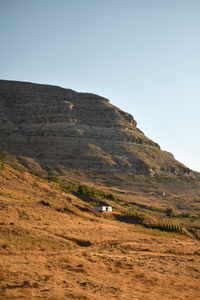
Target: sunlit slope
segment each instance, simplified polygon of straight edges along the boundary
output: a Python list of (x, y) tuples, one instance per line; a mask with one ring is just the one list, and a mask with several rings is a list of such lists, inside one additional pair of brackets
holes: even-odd
[(16, 155), (20, 158), (22, 163), (26, 164), (24, 157), (32, 158), (36, 162), (40, 164), (43, 168), (52, 168), (60, 170), (79, 169), (83, 171), (93, 171), (99, 174), (104, 173), (127, 173), (151, 176), (170, 176), (189, 177), (193, 179), (194, 175), (191, 170), (175, 160), (171, 154), (160, 150), (159, 145), (147, 137), (137, 128), (137, 124), (133, 117), (129, 114), (112, 105), (109, 100), (94, 94), (81, 93), (55, 86), (35, 84), (31, 83), (0, 80), (0, 150), (5, 151)]

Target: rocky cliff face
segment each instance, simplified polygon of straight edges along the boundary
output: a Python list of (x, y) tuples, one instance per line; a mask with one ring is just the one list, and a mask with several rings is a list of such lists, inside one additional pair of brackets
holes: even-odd
[(98, 172), (106, 171), (142, 174), (153, 176), (157, 174), (191, 175), (192, 171), (178, 162), (168, 153), (160, 150), (160, 147), (154, 142), (146, 137), (137, 127), (136, 122), (131, 115), (110, 104), (109, 100), (93, 94), (83, 93), (79, 93), (72, 90), (54, 86), (36, 84), (1, 80), (0, 83), (0, 151), (7, 151), (14, 154), (18, 157), (29, 157), (35, 160), (43, 167), (49, 166), (56, 168), (91, 170)]

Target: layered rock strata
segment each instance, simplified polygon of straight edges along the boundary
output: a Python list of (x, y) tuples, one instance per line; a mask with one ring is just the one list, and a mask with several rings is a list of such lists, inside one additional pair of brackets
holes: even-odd
[(129, 114), (112, 105), (109, 100), (94, 94), (84, 93), (79, 93), (72, 90), (54, 86), (20, 82), (0, 80), (0, 151), (7, 151), (19, 157), (29, 157), (35, 160), (43, 167), (49, 166), (56, 168), (91, 170), (97, 172), (122, 172), (148, 175), (153, 176), (159, 174), (187, 175), (192, 174), (191, 170), (186, 167), (175, 160), (171, 154), (160, 150), (160, 146), (148, 138), (137, 128), (137, 124), (133, 117)]

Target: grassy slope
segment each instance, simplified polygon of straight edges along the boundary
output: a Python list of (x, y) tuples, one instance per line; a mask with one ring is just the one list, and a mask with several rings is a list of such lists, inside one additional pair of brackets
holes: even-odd
[[(145, 228), (141, 226), (117, 221), (105, 215), (94, 213), (88, 204), (76, 196), (61, 189), (57, 183), (38, 179), (24, 171), (20, 172), (6, 164), (3, 164), (0, 171), (0, 251), (1, 255), (0, 264), (0, 298), (5, 299), (96, 299), (199, 299), (200, 289), (199, 285), (200, 267), (200, 244), (197, 240), (180, 235)], [(113, 203), (118, 211), (128, 209), (120, 203)], [(116, 194), (126, 197), (127, 191), (115, 190)], [(38, 203), (42, 200), (51, 205), (47, 206)], [(150, 210), (143, 210), (146, 214)]]

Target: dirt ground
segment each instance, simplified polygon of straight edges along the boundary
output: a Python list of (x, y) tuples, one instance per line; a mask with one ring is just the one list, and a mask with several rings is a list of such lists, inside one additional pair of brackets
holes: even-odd
[[(47, 299), (51, 300), (72, 299), (84, 299), (88, 300), (111, 299), (129, 300), (134, 299), (154, 300), (169, 299), (186, 299), (195, 300), (200, 299), (200, 242), (194, 239), (176, 234), (166, 233), (104, 218), (102, 214), (80, 211), (82, 202), (74, 196), (54, 189), (47, 183), (39, 182), (26, 173), (19, 173), (9, 167), (0, 171), (0, 299)], [(49, 201), (50, 207), (40, 203), (41, 200)], [(68, 211), (64, 211), (60, 208), (68, 206)]]

